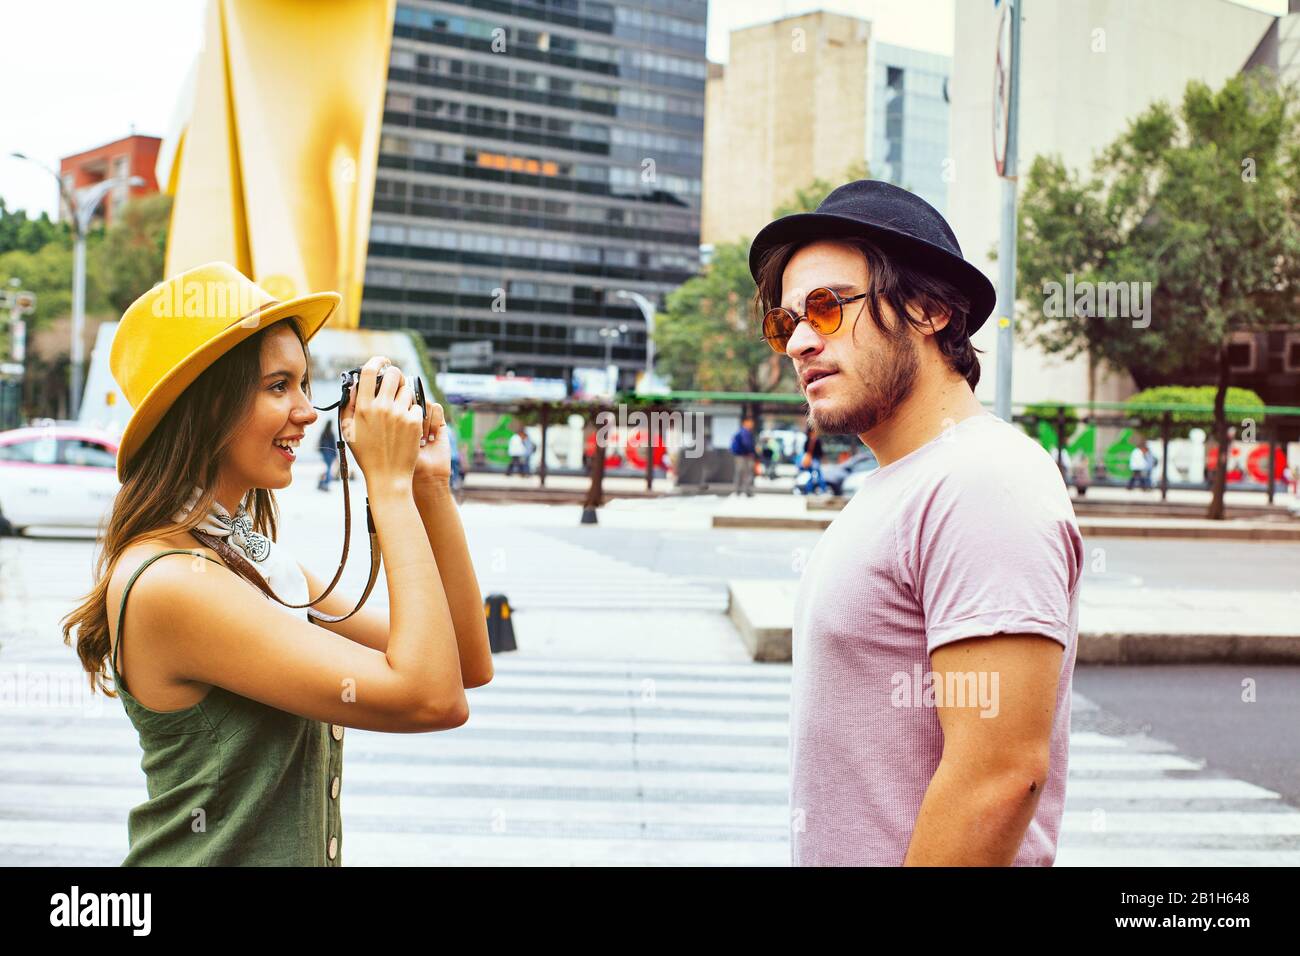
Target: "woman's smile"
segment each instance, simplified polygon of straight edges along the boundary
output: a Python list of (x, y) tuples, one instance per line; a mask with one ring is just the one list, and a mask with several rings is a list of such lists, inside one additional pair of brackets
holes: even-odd
[(303, 436), (299, 435), (286, 438), (274, 439), (272, 443), (283, 458), (292, 463), (296, 458), (296, 448), (300, 442)]

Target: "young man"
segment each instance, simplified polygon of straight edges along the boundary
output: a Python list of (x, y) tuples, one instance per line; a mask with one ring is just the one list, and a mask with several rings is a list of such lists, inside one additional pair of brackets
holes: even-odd
[(825, 433), (856, 434), (881, 463), (826, 531), (804, 570), (795, 608), (790, 744), (792, 857), (795, 865), (1050, 865), (1055, 857), (1065, 798), (1071, 691), (1083, 550), (1069, 495), (1051, 455), (1014, 426), (986, 412), (973, 395), (980, 365), (968, 338), (992, 312), (995, 294), (988, 280), (964, 259), (947, 222), (923, 200), (886, 183), (861, 180), (836, 189), (814, 213), (779, 218), (759, 233), (749, 253), (768, 342), (792, 361), (814, 425)]

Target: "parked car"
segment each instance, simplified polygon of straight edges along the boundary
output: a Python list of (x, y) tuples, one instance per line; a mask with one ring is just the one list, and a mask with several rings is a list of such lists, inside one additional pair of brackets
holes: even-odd
[(117, 439), (106, 434), (74, 423), (43, 423), (0, 433), (0, 534), (21, 533), (30, 526), (87, 529), (98, 529), (120, 487), (116, 474)]
[(878, 468), (878, 462), (872, 454), (869, 462), (864, 461), (845, 477), (841, 485), (840, 494), (850, 498), (857, 493), (864, 483), (866, 478)]
[[(822, 463), (822, 474), (833, 495), (852, 495), (860, 486), (861, 480), (878, 468), (878, 461), (870, 449), (863, 449), (841, 463)], [(803, 493), (810, 482), (811, 473), (805, 470), (797, 474), (795, 482), (795, 493)]]

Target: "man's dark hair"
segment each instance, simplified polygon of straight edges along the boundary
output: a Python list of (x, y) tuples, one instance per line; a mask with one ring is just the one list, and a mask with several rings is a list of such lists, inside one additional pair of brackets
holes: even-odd
[[(947, 312), (950, 316), (946, 325), (935, 334), (935, 342), (950, 368), (964, 377), (973, 392), (980, 378), (979, 349), (974, 348), (967, 331), (971, 302), (952, 283), (888, 256), (873, 242), (863, 238), (847, 237), (839, 240), (859, 250), (867, 261), (868, 271), (866, 308), (882, 333), (896, 341), (908, 334), (901, 321), (894, 327), (883, 320), (882, 301), (887, 303), (895, 314), (920, 330), (934, 317)], [(781, 305), (783, 273), (791, 257), (808, 242), (793, 242), (774, 246), (760, 260), (755, 305), (760, 318), (768, 311)], [(921, 311), (922, 318), (918, 320), (906, 309), (909, 304)]]

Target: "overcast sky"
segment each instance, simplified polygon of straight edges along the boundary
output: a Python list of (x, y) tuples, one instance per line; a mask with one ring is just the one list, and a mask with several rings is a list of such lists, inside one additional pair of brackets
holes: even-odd
[[(142, 134), (164, 136), (176, 105), (177, 90), (202, 45), (203, 0), (0, 0), (0, 37), (5, 38), (0, 73), (0, 192), (11, 209), (56, 212), (57, 188), (52, 176), (9, 155), (19, 150), (55, 169), (60, 158), (121, 138), (133, 130)], [(953, 26), (952, 0), (711, 0), (707, 52), (711, 60), (726, 62), (729, 31), (819, 8), (871, 19), (877, 40), (951, 55)], [(1285, 12), (1286, 0), (1251, 0), (1245, 4), (1274, 13)]]

